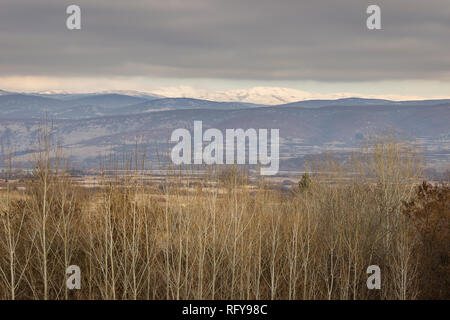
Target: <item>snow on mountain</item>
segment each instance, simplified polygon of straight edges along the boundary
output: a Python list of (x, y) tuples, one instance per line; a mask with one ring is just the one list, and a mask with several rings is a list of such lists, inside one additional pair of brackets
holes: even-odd
[(75, 94), (74, 92), (63, 90), (42, 90), (44, 91), (40, 91), (30, 94), (43, 95), (70, 95)]
[(272, 105), (282, 104), (290, 102), (299, 101), (313, 98), (312, 94), (308, 92), (294, 89), (274, 87), (255, 87), (248, 89), (239, 89), (231, 90), (219, 93), (231, 100), (243, 102), (248, 102), (265, 104)]
[(308, 100), (331, 100), (355, 97), (378, 99), (401, 100), (421, 100), (421, 97), (386, 95), (366, 95), (355, 93), (342, 92), (342, 93), (319, 94), (291, 88), (271, 87), (256, 87), (245, 89), (217, 90), (216, 91), (196, 88), (188, 86), (175, 86), (173, 87), (163, 87), (152, 90), (152, 95), (158, 95), (171, 98), (181, 97), (223, 102), (242, 102), (258, 104), (273, 105), (277, 105)]
[[(48, 90), (30, 93), (32, 94), (49, 97), (50, 96), (57, 98), (63, 98), (71, 96), (82, 96), (97, 95), (116, 94), (149, 99), (162, 98), (189, 98), (222, 102), (240, 102), (257, 104), (274, 105), (283, 104), (305, 100), (326, 98), (324, 96), (300, 90), (290, 88), (270, 87), (256, 87), (245, 89), (217, 90), (211, 90), (196, 88), (189, 86), (174, 86), (170, 87), (159, 87), (152, 90), (145, 91), (127, 90), (110, 90), (92, 93), (77, 93), (64, 90)], [(339, 98), (350, 97), (351, 95), (340, 94), (336, 95), (327, 95), (327, 98)], [(5, 91), (0, 90), (0, 95), (9, 94)]]
[(295, 89), (272, 87), (257, 87), (246, 89), (218, 90), (215, 91), (195, 88), (187, 86), (177, 86), (175, 87), (164, 87), (153, 90), (152, 92), (159, 95), (172, 98), (179, 97), (193, 98), (207, 100), (225, 102), (242, 102), (260, 104), (274, 105), (281, 104), (314, 98), (315, 96), (308, 92)]
[[(167, 87), (158, 87), (143, 91), (129, 90), (112, 90), (89, 93), (77, 93), (61, 90), (50, 90), (32, 93), (29, 94), (65, 100), (70, 99), (90, 96), (114, 94), (128, 96), (150, 100), (164, 98), (188, 98), (213, 101), (218, 102), (238, 102), (269, 105), (279, 105), (308, 100), (332, 100), (356, 97), (368, 99), (383, 99), (395, 101), (420, 100), (431, 99), (448, 99), (448, 97), (428, 97), (392, 95), (371, 95), (347, 92), (320, 94), (291, 88), (273, 87), (259, 87), (224, 90), (211, 90), (186, 86), (169, 86)], [(0, 90), (0, 96), (12, 93)]]

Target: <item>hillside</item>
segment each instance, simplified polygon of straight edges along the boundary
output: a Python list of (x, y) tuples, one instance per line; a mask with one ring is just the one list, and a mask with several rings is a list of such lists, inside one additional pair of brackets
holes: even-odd
[(38, 130), (45, 117), (52, 122), (55, 135), (77, 160), (83, 162), (96, 158), (100, 153), (110, 150), (119, 151), (123, 145), (134, 144), (137, 137), (152, 150), (166, 144), (172, 131), (178, 128), (191, 128), (195, 120), (202, 120), (204, 128), (217, 128), (223, 130), (230, 128), (280, 128), (281, 150), (282, 159), (296, 158), (329, 150), (345, 152), (360, 144), (362, 139), (370, 135), (396, 131), (402, 138), (421, 142), (429, 152), (442, 152), (449, 149), (450, 133), (450, 100), (409, 101), (401, 102), (383, 100), (354, 98), (350, 99), (303, 101), (284, 105), (270, 106), (236, 102), (219, 102), (186, 98), (176, 98), (146, 99), (142, 97), (114, 94), (92, 95), (62, 99), (31, 95), (12, 94), (0, 96), (0, 140), (3, 146), (10, 146), (23, 155), (34, 149)]

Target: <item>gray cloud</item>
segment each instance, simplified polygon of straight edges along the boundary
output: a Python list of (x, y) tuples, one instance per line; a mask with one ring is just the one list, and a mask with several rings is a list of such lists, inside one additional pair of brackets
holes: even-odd
[[(337, 81), (400, 79), (450, 80), (450, 2), (446, 0), (381, 0), (373, 1), (351, 0), (279, 0), (146, 0), (113, 1), (109, 0), (86, 1), (24, 0), (1, 0), (0, 5), (0, 76), (17, 75), (62, 76), (144, 76), (187, 78), (197, 77), (266, 80), (304, 80)], [(82, 10), (82, 31), (68, 31), (65, 27), (66, 16), (65, 9), (70, 4), (79, 4)], [(370, 31), (366, 29), (366, 7), (376, 3), (382, 8), (382, 31)]]

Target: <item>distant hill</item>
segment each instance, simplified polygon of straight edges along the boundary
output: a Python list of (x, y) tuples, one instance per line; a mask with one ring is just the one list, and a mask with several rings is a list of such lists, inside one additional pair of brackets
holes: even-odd
[(12, 94), (12, 93), (2, 90), (0, 90), (0, 96), (3, 95)]
[(72, 155), (81, 162), (89, 161), (108, 149), (120, 152), (122, 145), (133, 145), (137, 137), (149, 145), (163, 144), (168, 141), (173, 130), (179, 128), (192, 128), (194, 120), (202, 120), (205, 128), (217, 128), (223, 130), (230, 128), (275, 128), (280, 129), (281, 146), (280, 151), (284, 162), (289, 168), (303, 162), (289, 159), (300, 159), (307, 154), (323, 151), (328, 149), (345, 152), (359, 144), (363, 138), (369, 135), (396, 131), (401, 137), (419, 141), (442, 161), (442, 154), (450, 153), (450, 100), (403, 101), (399, 102), (386, 100), (353, 98), (334, 100), (315, 100), (272, 106), (235, 102), (219, 102), (187, 98), (173, 98), (151, 99), (114, 93), (67, 96), (63, 98), (52, 98), (37, 95), (9, 94), (0, 96), (0, 144), (13, 146), (17, 152), (25, 154), (34, 148), (39, 127), (45, 117), (52, 120), (55, 133), (65, 147), (70, 148)]
[(162, 99), (157, 99), (130, 106), (119, 108), (114, 111), (115, 114), (133, 114), (150, 112), (174, 110), (199, 109), (231, 110), (236, 109), (242, 109), (262, 107), (264, 105), (259, 105), (247, 103), (231, 102), (219, 102), (187, 98), (166, 98)]
[(73, 105), (92, 105), (96, 106), (113, 108), (126, 106), (129, 105), (141, 103), (149, 100), (148, 99), (137, 97), (118, 94), (100, 94), (98, 95), (91, 95), (79, 98), (71, 99), (67, 102)]
[(0, 96), (0, 117), (7, 118), (14, 118), (31, 119), (47, 117), (53, 119), (84, 119), (104, 116), (125, 115), (170, 110), (197, 109), (221, 109), (226, 110), (262, 107), (261, 106), (247, 103), (231, 102), (218, 102), (186, 98), (165, 98), (159, 99), (147, 98), (117, 94), (69, 95), (65, 95), (62, 99), (58, 93), (56, 99), (54, 95), (37, 95), (12, 94), (8, 95)]
[(329, 100), (312, 100), (302, 101), (279, 105), (281, 107), (294, 107), (313, 108), (317, 108), (335, 106), (370, 106), (374, 105), (393, 106), (424, 106), (448, 103), (450, 102), (450, 100), (433, 100), (411, 101), (394, 101), (379, 99), (350, 98), (343, 98), (345, 99)]
[(56, 99), (36, 96), (32, 95), (16, 94), (0, 95), (0, 118), (33, 118), (37, 117), (44, 118), (47, 113), (51, 114), (60, 108), (64, 107), (64, 102)]

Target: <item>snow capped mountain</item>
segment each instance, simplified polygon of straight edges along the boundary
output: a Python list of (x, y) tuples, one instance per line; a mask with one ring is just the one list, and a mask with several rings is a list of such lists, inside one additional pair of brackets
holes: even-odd
[(179, 97), (200, 99), (221, 102), (240, 102), (270, 105), (277, 105), (309, 100), (331, 100), (355, 97), (374, 99), (405, 100), (424, 100), (420, 97), (392, 95), (367, 95), (355, 93), (343, 92), (339, 93), (321, 94), (313, 93), (301, 90), (289, 88), (273, 87), (256, 87), (244, 89), (216, 90), (217, 91), (196, 88), (188, 86), (177, 86), (173, 87), (162, 87), (151, 91), (150, 95), (158, 95), (171, 98), (175, 98)]
[(151, 91), (156, 94), (171, 98), (180, 97), (192, 98), (215, 101), (226, 102), (242, 102), (260, 104), (275, 105), (315, 98), (315, 96), (311, 93), (295, 89), (272, 87), (257, 87), (246, 89), (221, 90), (213, 91), (203, 89), (199, 89), (187, 86), (178, 86), (174, 87), (164, 87)]
[[(214, 101), (217, 102), (237, 102), (270, 105), (279, 105), (310, 100), (333, 100), (357, 97), (367, 99), (383, 99), (395, 101), (420, 100), (433, 99), (448, 99), (448, 97), (440, 97), (426, 98), (415, 96), (387, 95), (371, 95), (345, 92), (322, 94), (305, 91), (291, 88), (273, 87), (259, 87), (224, 90), (211, 90), (187, 86), (170, 86), (166, 87), (158, 87), (143, 91), (129, 90), (112, 90), (88, 93), (78, 93), (62, 90), (51, 90), (29, 93), (28, 94), (67, 100), (68, 99), (92, 96), (115, 95), (120, 95), (151, 100), (163, 98), (187, 98)], [(0, 90), (0, 96), (10, 94), (11, 92)]]
[(241, 89), (231, 90), (225, 93), (233, 98), (243, 102), (251, 102), (255, 103), (257, 101), (259, 103), (272, 105), (283, 104), (296, 101), (301, 101), (314, 98), (314, 96), (308, 92), (295, 89), (274, 87), (255, 87), (248, 89)]

